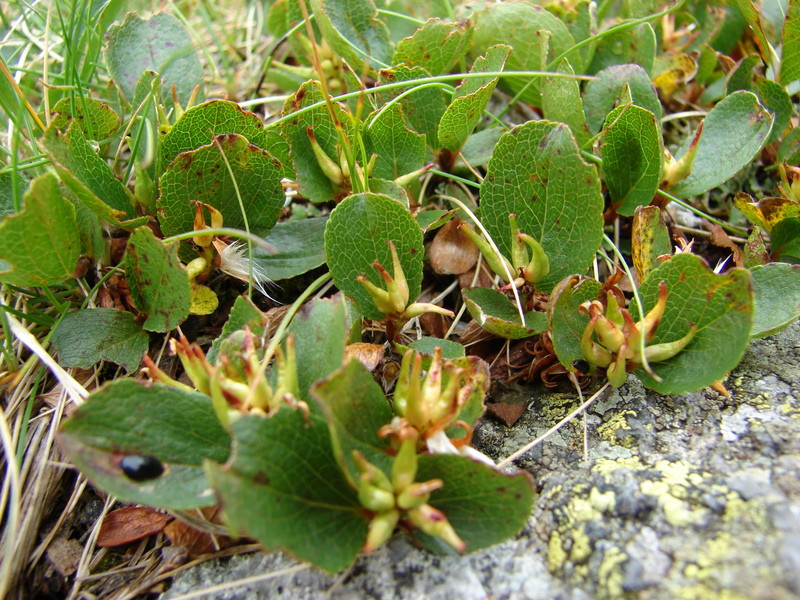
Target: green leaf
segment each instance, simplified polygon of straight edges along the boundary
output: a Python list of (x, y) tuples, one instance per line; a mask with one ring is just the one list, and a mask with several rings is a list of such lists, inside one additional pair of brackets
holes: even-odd
[(432, 355), (437, 347), (442, 348), (442, 357), (445, 359), (455, 359), (465, 357), (465, 349), (462, 344), (449, 340), (425, 336), (409, 344), (409, 348), (424, 354)]
[(551, 337), (554, 350), (561, 364), (569, 370), (573, 369), (572, 365), (573, 361), (583, 358), (583, 352), (581, 348), (581, 340), (586, 326), (589, 322), (589, 316), (580, 313), (578, 308), (583, 302), (596, 299), (601, 294), (602, 286), (596, 279), (581, 279), (581, 276), (574, 275), (566, 278), (556, 286), (551, 295), (549, 309)]
[(465, 163), (474, 167), (486, 165), (490, 159), (497, 142), (504, 132), (503, 128), (497, 127), (481, 130), (470, 135), (461, 150), (460, 156), (456, 163), (457, 166), (464, 165)]
[(654, 338), (649, 345), (675, 341), (685, 336), (693, 324), (697, 327), (696, 333), (687, 347), (671, 359), (651, 364), (653, 371), (663, 379), (659, 383), (639, 369), (636, 373), (646, 386), (662, 394), (678, 394), (697, 390), (721, 379), (740, 362), (749, 342), (753, 316), (753, 293), (750, 274), (746, 269), (733, 269), (724, 275), (716, 275), (699, 256), (681, 252), (651, 272), (639, 289), (646, 313), (655, 305), (659, 293), (658, 288), (661, 281), (665, 282), (667, 290), (666, 310)]
[(123, 264), (134, 303), (137, 309), (148, 315), (142, 327), (149, 331), (166, 332), (180, 325), (188, 317), (190, 302), (190, 285), (186, 271), (177, 258), (177, 244), (166, 245), (156, 238), (148, 227), (142, 227), (135, 230), (130, 236)]
[(663, 110), (655, 88), (645, 70), (637, 64), (628, 64), (609, 67), (597, 73), (595, 79), (587, 83), (583, 100), (586, 113), (587, 124), (592, 135), (598, 133), (604, 124), (607, 114), (615, 107), (622, 95), (627, 83), (633, 103), (652, 112), (660, 122)]
[(545, 313), (532, 311), (525, 314), (525, 325), (521, 324), (519, 314), (516, 308), (508, 298), (500, 292), (490, 288), (473, 288), (461, 290), (464, 300), (470, 314), (483, 329), (495, 335), (510, 339), (519, 339), (529, 337), (547, 329), (547, 317)]
[[(426, 136), (428, 146), (436, 151), (440, 150), (440, 144), (438, 138), (438, 129), (439, 123), (446, 109), (446, 103), (444, 95), (439, 86), (425, 87), (418, 83), (409, 87), (380, 92), (379, 96), (383, 102), (388, 102), (401, 94), (414, 89), (399, 101), (410, 126), (413, 130)], [(396, 83), (411, 80), (423, 79), (430, 76), (427, 70), (419, 66), (409, 67), (402, 64), (389, 69), (382, 69), (379, 74), (379, 84)]]
[(449, 221), (455, 216), (455, 211), (451, 211), (438, 209), (434, 209), (430, 210), (421, 210), (417, 212), (415, 219), (421, 228), (424, 234), (435, 230), (441, 227)]
[[(339, 161), (340, 140), (336, 125), (326, 107), (323, 103), (319, 107), (288, 119), (282, 123), (282, 133), (288, 140), (300, 194), (313, 202), (324, 202), (334, 199), (342, 194), (343, 190), (332, 182), (326, 175), (314, 153), (308, 133), (311, 129), (317, 142), (330, 159), (338, 165)], [(304, 108), (322, 101), (323, 97), (317, 81), (308, 81), (287, 99), (283, 107), (283, 115), (287, 116)], [(338, 123), (346, 123), (350, 121), (341, 105), (333, 103), (334, 110)]]
[(264, 270), (273, 281), (288, 279), (307, 272), (324, 264), (325, 260), (324, 247), (324, 232), (328, 217), (318, 217), (277, 223), (264, 240), (268, 244), (275, 249), (271, 253), (259, 246), (253, 248), (253, 261)]
[(782, 55), (779, 81), (781, 85), (786, 86), (800, 78), (800, 2), (797, 0), (789, 0), (783, 29), (782, 40)]
[(104, 236), (104, 231), (100, 217), (87, 206), (76, 198), (75, 196), (71, 194), (67, 196), (75, 208), (76, 214), (76, 225), (79, 237), (81, 241), (81, 254), (91, 259), (96, 259), (102, 257), (108, 243)]
[(663, 145), (660, 126), (655, 117), (650, 111), (632, 104), (617, 107), (607, 116), (605, 127), (605, 133), (601, 147), (604, 174), (611, 199), (619, 215), (632, 216), (636, 207), (649, 205), (653, 199), (661, 181), (661, 166), (663, 155)]
[(88, 97), (65, 97), (58, 101), (52, 109), (53, 113), (58, 114), (51, 123), (51, 127), (62, 131), (68, 129), (73, 122), (79, 127), (87, 139), (103, 140), (112, 136), (120, 126), (120, 120), (118, 116), (110, 106), (94, 98)]
[(644, 281), (652, 269), (658, 265), (658, 257), (671, 254), (671, 238), (660, 208), (656, 206), (642, 206), (635, 209), (632, 229), (631, 252), (634, 265), (640, 281)]
[(782, 85), (758, 75), (756, 71), (761, 65), (761, 58), (757, 55), (751, 55), (741, 60), (735, 71), (729, 75), (727, 86), (727, 94), (740, 90), (747, 90), (755, 93), (764, 107), (774, 115), (774, 124), (767, 143), (771, 143), (781, 138), (783, 133), (790, 124), (793, 106), (788, 94)]
[[(473, 551), (496, 544), (519, 533), (525, 525), (532, 509), (535, 493), (531, 477), (525, 471), (510, 475), (501, 473), (484, 464), (475, 462), (461, 456), (437, 454), (420, 456), (417, 481), (439, 478), (444, 482), (443, 487), (432, 493), (429, 504), (443, 512), (457, 533), (466, 543), (468, 551)], [(442, 546), (431, 538), (420, 536), (427, 547), (436, 551), (442, 551)]]
[[(547, 79), (542, 89), (542, 107), (544, 118), (548, 120), (562, 122), (569, 125), (579, 147), (583, 147), (588, 141), (590, 137), (580, 93), (580, 88), (577, 80), (563, 77), (552, 77)], [(558, 73), (573, 75), (574, 71), (568, 61), (564, 59), (560, 63), (557, 69)]]
[[(474, 79), (465, 79), (456, 90), (453, 99), (443, 114), (438, 127), (438, 134), (440, 145), (454, 153), (458, 152), (481, 119), (498, 81), (498, 77), (489, 77)], [(511, 48), (503, 44), (498, 44), (489, 48), (484, 56), (478, 57), (475, 61), (470, 73), (475, 74), (483, 72), (501, 71), (510, 52)]]
[[(90, 397), (60, 429), (59, 442), (75, 465), (99, 488), (123, 501), (146, 504), (173, 510), (183, 510), (216, 504), (217, 500), (210, 490), (202, 465), (204, 459), (220, 462), (226, 461), (230, 450), (230, 437), (220, 425), (208, 396), (156, 384), (150, 384), (130, 379), (119, 379), (104, 386)], [(120, 458), (129, 454), (141, 454), (155, 457), (167, 468), (159, 478), (138, 482), (126, 477), (119, 465)]]
[(8, 215), (12, 215), (17, 212), (17, 205), (21, 211), (24, 207), (23, 202), (23, 193), (28, 187), (30, 179), (22, 172), (8, 171), (4, 173), (0, 173), (0, 219)]
[(603, 200), (596, 168), (584, 162), (568, 127), (563, 124), (537, 120), (518, 126), (502, 136), (489, 163), (486, 176), (481, 186), (481, 220), (504, 256), (511, 257), (511, 228), (508, 216), (516, 213), (520, 231), (537, 239), (549, 257), (550, 273), (536, 285), (538, 290), (549, 292), (556, 283), (571, 273), (584, 271), (592, 261), (601, 241)]
[(65, 133), (52, 127), (47, 130), (43, 139), (44, 146), (59, 176), (64, 183), (78, 198), (99, 216), (116, 224), (121, 224), (123, 219), (136, 217), (131, 195), (122, 182), (117, 179), (104, 159), (99, 156), (85, 138), (80, 127), (73, 123)]
[(388, 440), (378, 435), (378, 430), (392, 420), (393, 412), (381, 388), (372, 375), (357, 358), (351, 357), (346, 365), (312, 387), (312, 394), (318, 402), (327, 420), (335, 455), (342, 470), (352, 486), (357, 488), (360, 475), (360, 471), (353, 455), (357, 451), (371, 463), (390, 475), (392, 458), (387, 452), (389, 448)]
[(325, 232), (325, 250), (329, 269), (337, 287), (354, 300), (365, 317), (381, 321), (386, 317), (376, 306), (370, 294), (355, 278), (363, 274), (374, 284), (385, 290), (385, 282), (372, 263), (379, 262), (392, 276), (392, 260), (389, 241), (394, 243), (409, 289), (409, 302), (415, 301), (421, 290), (423, 253), (422, 234), (420, 227), (406, 209), (396, 201), (386, 196), (368, 193), (350, 195), (332, 211)]
[(215, 364), (221, 343), (229, 336), (235, 332), (243, 329), (247, 326), (254, 335), (260, 337), (263, 333), (268, 321), (264, 313), (259, 310), (247, 296), (238, 296), (234, 302), (226, 322), (220, 334), (212, 343), (206, 357), (209, 363)]
[(365, 132), (364, 143), (367, 155), (377, 154), (377, 156), (371, 176), (388, 180), (393, 180), (400, 176), (413, 172), (421, 168), (425, 163), (427, 147), (424, 135), (409, 130), (405, 125), (403, 114), (399, 104), (393, 104), (386, 109), (369, 116), (366, 121), (369, 124)]
[(379, 20), (377, 10), (372, 0), (312, 0), (311, 5), (316, 23), (333, 51), (360, 72), (365, 63), (376, 69), (389, 65), (392, 57), (392, 47), (387, 29), (384, 23)]
[[(765, 35), (763, 28), (760, 11), (753, 0), (732, 0), (730, 4), (734, 4), (741, 12), (745, 18), (753, 34), (757, 40), (759, 46), (767, 52), (770, 44)], [(771, 56), (767, 54), (767, 61), (771, 60)]]
[(166, 90), (165, 99), (167, 105), (171, 106), (171, 92), (173, 85), (180, 105), (186, 106), (194, 88), (203, 82), (202, 68), (188, 33), (178, 19), (170, 14), (158, 13), (145, 21), (132, 12), (127, 15), (123, 24), (112, 26), (106, 35), (107, 42), (105, 57), (112, 77), (127, 99), (133, 99), (136, 85), (142, 73), (147, 70), (158, 72), (163, 80), (162, 89)]
[(163, 169), (181, 153), (199, 148), (210, 143), (216, 137), (223, 134), (238, 134), (246, 138), (248, 142), (268, 152), (288, 167), (288, 143), (274, 127), (265, 127), (260, 117), (253, 113), (243, 109), (233, 101), (213, 100), (188, 109), (166, 134), (160, 144)]
[(0, 275), (0, 281), (18, 286), (45, 286), (61, 282), (71, 277), (81, 252), (81, 247), (77, 229), (75, 207), (61, 195), (56, 177), (51, 174), (45, 174), (33, 180), (23, 198), (24, 209), (19, 213), (4, 218), (0, 224), (0, 264), (0, 268), (6, 268)]
[[(503, 2), (501, 3), (487, 3), (484, 8), (473, 15), (475, 22), (475, 31), (473, 38), (475, 53), (481, 53), (499, 41), (512, 46), (513, 50), (506, 62), (506, 69), (514, 71), (532, 70), (537, 71), (544, 70), (548, 62), (574, 46), (575, 41), (564, 23), (554, 15), (543, 8), (526, 2)], [(535, 78), (506, 76), (502, 80), (514, 95), (528, 87), (521, 97), (521, 101), (537, 106), (541, 106), (540, 91), (540, 82)], [(578, 71), (582, 68), (579, 55), (571, 55)]]
[(731, 94), (715, 105), (705, 118), (691, 173), (687, 178), (673, 186), (671, 192), (681, 197), (688, 197), (700, 194), (725, 182), (751, 161), (761, 150), (769, 136), (773, 120), (772, 115), (759, 103), (757, 98), (752, 92), (738, 91)]
[(612, 66), (634, 63), (638, 64), (648, 73), (652, 72), (656, 56), (656, 36), (652, 26), (648, 23), (643, 23), (636, 26), (617, 32), (607, 33), (597, 42), (594, 57), (587, 70), (587, 74), (593, 74)]
[(757, 94), (761, 102), (767, 110), (771, 112), (774, 118), (772, 130), (767, 140), (766, 145), (782, 138), (783, 134), (790, 125), (793, 109), (793, 105), (789, 96), (785, 88), (775, 82), (762, 77), (756, 77), (751, 90)]
[(784, 263), (770, 263), (751, 268), (755, 301), (755, 309), (752, 327), (750, 334), (752, 338), (760, 338), (774, 334), (786, 328), (800, 317), (800, 265), (792, 265)]
[[(562, 18), (576, 43), (586, 40), (597, 33), (598, 29), (597, 22), (597, 7), (593, 0), (578, 0), (573, 6), (572, 10), (565, 13)], [(595, 47), (595, 43), (589, 43), (577, 49), (577, 53), (580, 58), (580, 63), (585, 65), (590, 63), (594, 53)], [(572, 53), (567, 56), (572, 61)]]
[(790, 164), (800, 163), (800, 128), (795, 127), (786, 134), (781, 141), (777, 155), (778, 160)]
[(344, 569), (356, 558), (366, 539), (367, 526), (355, 491), (348, 483), (334, 457), (327, 425), (321, 421), (307, 421), (301, 411), (282, 407), (273, 417), (245, 416), (233, 423), (234, 444), (234, 459), (226, 466), (207, 463), (207, 472), (225, 510), (225, 518), (234, 535), (246, 534), (255, 538), (269, 550), (282, 549), (331, 573)]
[(292, 321), (288, 333), (293, 334), (298, 368), (298, 381), (301, 397), (313, 409), (316, 405), (309, 391), (313, 384), (341, 368), (345, 360), (345, 349), (348, 332), (347, 321), (347, 311), (344, 299), (340, 294), (330, 299), (318, 299), (304, 305)]
[(402, 39), (397, 43), (392, 60), (393, 65), (403, 63), (409, 66), (421, 66), (433, 75), (448, 73), (455, 64), (464, 57), (468, 49), (472, 34), (472, 28), (469, 22), (461, 21), (457, 23), (446, 23), (436, 17), (427, 21), (409, 37)]
[(780, 259), (786, 262), (793, 262), (800, 261), (800, 218), (796, 217), (791, 217), (778, 221), (772, 229), (770, 237), (772, 254), (775, 259)]
[(51, 340), (54, 347), (59, 353), (59, 361), (62, 366), (88, 368), (102, 360), (113, 362), (122, 366), (129, 372), (136, 370), (149, 344), (149, 336), (135, 320), (131, 313), (109, 308), (97, 308), (68, 314), (63, 318), (53, 333)]
[(285, 201), (285, 196), (281, 183), (283, 172), (282, 165), (266, 151), (251, 144), (240, 134), (224, 134), (215, 138), (212, 143), (194, 150), (181, 153), (169, 166), (160, 180), (160, 195), (157, 201), (161, 230), (168, 236), (194, 230), (195, 201), (201, 201), (214, 207), (221, 212), (226, 227), (246, 229), (257, 235), (265, 235), (274, 226)]

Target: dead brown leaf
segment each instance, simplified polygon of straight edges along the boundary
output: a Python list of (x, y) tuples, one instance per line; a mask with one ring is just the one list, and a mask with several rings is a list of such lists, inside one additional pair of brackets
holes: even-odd
[(114, 547), (130, 543), (151, 535), (161, 532), (172, 517), (149, 508), (143, 507), (126, 507), (110, 512), (104, 519), (97, 538), (97, 545), (101, 547)]
[(733, 242), (725, 231), (720, 225), (713, 223), (709, 223), (708, 226), (711, 232), (710, 242), (716, 246), (728, 249), (732, 252), (734, 262), (737, 267), (744, 267), (744, 257), (741, 248)]
[(487, 412), (498, 418), (500, 420), (507, 426), (511, 426), (524, 414), (526, 406), (523, 404), (510, 404), (502, 402), (495, 403), (486, 403)]
[[(215, 552), (232, 544), (230, 538), (212, 534), (198, 530), (176, 518), (164, 528), (164, 533), (170, 541), (173, 546), (183, 548), (189, 555), (194, 556)], [(203, 516), (212, 523), (219, 524), (219, 506), (202, 509)]]

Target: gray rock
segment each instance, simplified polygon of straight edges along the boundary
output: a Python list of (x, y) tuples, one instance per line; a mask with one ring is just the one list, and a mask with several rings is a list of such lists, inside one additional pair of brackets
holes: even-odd
[[(725, 382), (732, 395), (730, 400), (709, 389), (680, 396), (660, 396), (644, 389), (634, 378), (591, 405), (586, 416), (589, 438), (589, 455), (583, 456), (583, 419), (579, 417), (516, 462), (535, 476), (540, 493), (527, 528), (516, 538), (483, 551), (463, 556), (434, 556), (416, 548), (400, 536), (374, 554), (360, 558), (350, 571), (333, 578), (309, 567), (293, 573), (278, 574), (296, 562), (281, 553), (251, 555), (207, 563), (176, 576), (164, 600), (220, 583), (258, 574), (278, 573), (274, 578), (250, 586), (212, 593), (205, 598), (378, 599), (458, 598), (463, 599), (575, 600), (612, 598), (671, 599), (741, 598), (800, 599), (800, 323), (779, 334), (753, 342), (742, 363)], [(571, 393), (541, 393), (512, 429), (488, 418), (476, 430), (476, 445), (494, 458), (505, 457), (555, 424), (579, 404)]]

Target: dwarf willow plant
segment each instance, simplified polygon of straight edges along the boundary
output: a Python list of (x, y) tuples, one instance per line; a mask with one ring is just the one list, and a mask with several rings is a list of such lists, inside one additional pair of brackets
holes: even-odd
[[(62, 366), (87, 368), (106, 360), (134, 373), (144, 359), (149, 380), (122, 377), (98, 388), (61, 429), (60, 442), (75, 464), (99, 487), (124, 500), (181, 511), (221, 503), (232, 535), (246, 535), (333, 572), (349, 565), (360, 552), (376, 549), (400, 528), (432, 551), (467, 551), (493, 544), (521, 531), (535, 498), (528, 475), (500, 473), (469, 445), (489, 384), (488, 365), (452, 340), (411, 337), (409, 326), (431, 311), (450, 319), (462, 303), (477, 324), (493, 335), (516, 340), (546, 333), (563, 368), (595, 373), (620, 387), (631, 373), (659, 393), (683, 393), (716, 383), (740, 361), (750, 338), (775, 332), (795, 321), (800, 292), (798, 130), (791, 127), (800, 68), (800, 1), (789, 0), (786, 18), (765, 29), (754, 4), (680, 0), (652, 14), (649, 2), (628, 1), (615, 16), (590, 0), (541, 6), (525, 0), (468, 3), (354, 0), (273, 1), (266, 21), (273, 39), (259, 84), (276, 92), (282, 112), (267, 120), (228, 99), (205, 99), (209, 72), (182, 22), (170, 14), (130, 15), (109, 27), (104, 43), (70, 48), (61, 86), (49, 86), (36, 107), (35, 71), (8, 70), (0, 99), (14, 135), (0, 179), (0, 280), (5, 291), (28, 297), (39, 287), (61, 312), (56, 322), (3, 304), (6, 341), (11, 317), (45, 327)], [(717, 273), (686, 243), (675, 253), (664, 209), (677, 207), (704, 215), (694, 201), (731, 179), (757, 157), (777, 156), (778, 196), (756, 199), (740, 189), (734, 204), (753, 225), (743, 251), (724, 235), (742, 228), (709, 216), (735, 254), (735, 265)], [(465, 289), (448, 307), (421, 297), (426, 276), (426, 240), (456, 216), (466, 244), (478, 246), (495, 282)], [(178, 334), (169, 344), (189, 380), (175, 380), (146, 354), (155, 337), (206, 316), (223, 321), (222, 331), (206, 350)], [(261, 311), (251, 297), (271, 293), (270, 278), (303, 289), (283, 318)], [(367, 338), (398, 358), (392, 378), (354, 357)], [(697, 120), (695, 131), (681, 131), (664, 111), (691, 101), (710, 108), (682, 116)], [(761, 51), (735, 62), (723, 54), (751, 35)], [(77, 278), (84, 298), (58, 299), (50, 290)], [(110, 2), (91, 25), (96, 38), (118, 15)], [(622, 225), (629, 261), (606, 233), (614, 221)], [(248, 282), (248, 294), (239, 296), (219, 273)], [(308, 300), (329, 280), (343, 294)], [(313, 270), (318, 279), (308, 288), (297, 278)], [(24, 13), (34, 26), (42, 15)]]

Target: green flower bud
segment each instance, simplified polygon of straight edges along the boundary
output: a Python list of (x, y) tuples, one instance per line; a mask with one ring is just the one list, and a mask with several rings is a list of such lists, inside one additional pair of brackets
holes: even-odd
[(388, 491), (370, 483), (366, 474), (362, 474), (359, 481), (358, 492), (359, 501), (363, 507), (369, 510), (377, 512), (383, 512), (395, 508), (395, 496), (392, 491)]
[(467, 223), (463, 222), (459, 227), (478, 248), (492, 271), (499, 276), (505, 281), (510, 282), (514, 280), (516, 273), (514, 266), (508, 259), (494, 251), (490, 244)]
[(417, 447), (416, 449), (417, 435), (403, 440), (392, 464), (392, 487), (395, 492), (399, 493), (413, 484), (416, 476), (417, 468)]
[(528, 282), (532, 284), (538, 283), (542, 279), (549, 274), (550, 268), (549, 258), (540, 244), (537, 240), (527, 234), (519, 233), (518, 237), (527, 245), (531, 252), (531, 259), (522, 269), (523, 278)]
[(410, 485), (397, 495), (397, 506), (402, 509), (409, 510), (422, 505), (428, 501), (432, 492), (444, 486), (442, 479), (434, 479), (426, 482), (418, 482)]
[(411, 509), (407, 512), (407, 517), (412, 524), (429, 535), (440, 539), (452, 547), (459, 552), (463, 552), (466, 548), (466, 544), (457, 534), (443, 513), (427, 504), (422, 505)]
[(400, 518), (399, 510), (393, 509), (375, 515), (370, 522), (365, 545), (363, 551), (368, 553), (378, 548), (390, 538)]
[(307, 127), (307, 134), (314, 154), (321, 169), (327, 178), (335, 185), (340, 186), (344, 181), (345, 177), (339, 165), (332, 159), (328, 155), (320, 145), (316, 138), (312, 126)]
[(394, 243), (388, 241), (392, 257), (393, 267), (393, 275), (390, 275), (380, 263), (376, 262), (372, 265), (378, 270), (386, 285), (386, 291), (380, 288), (371, 282), (363, 275), (358, 276), (357, 280), (363, 285), (370, 295), (377, 308), (386, 315), (400, 315), (404, 312), (409, 301), (409, 288)]
[(678, 340), (671, 342), (656, 344), (649, 346), (645, 348), (645, 354), (649, 362), (658, 362), (666, 360), (676, 355), (684, 349), (692, 340), (697, 330), (697, 326), (693, 324), (688, 333)]

